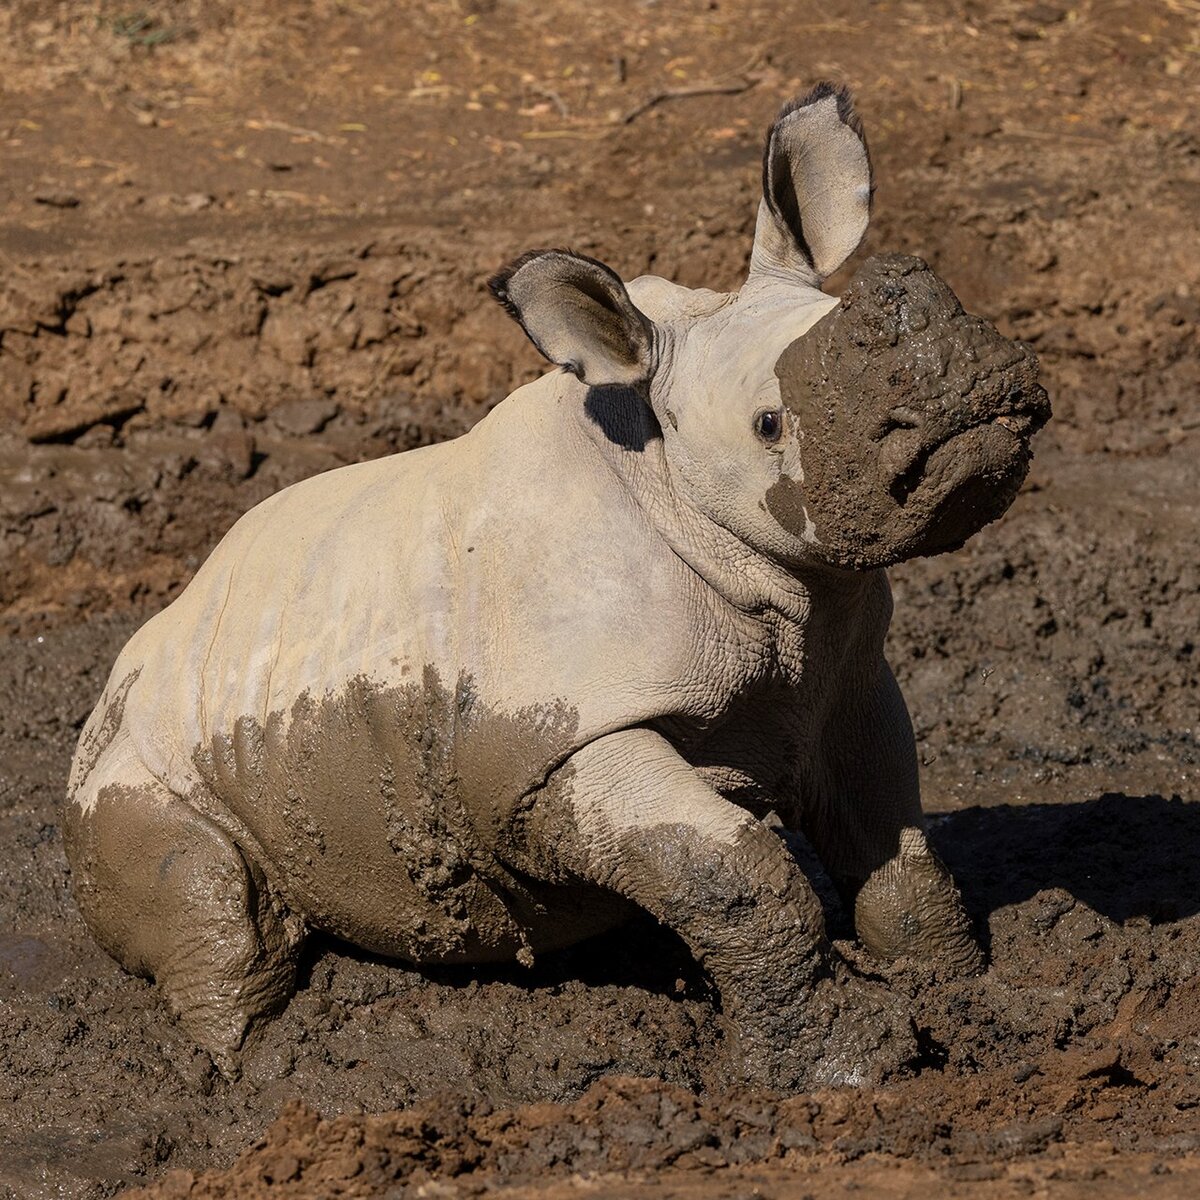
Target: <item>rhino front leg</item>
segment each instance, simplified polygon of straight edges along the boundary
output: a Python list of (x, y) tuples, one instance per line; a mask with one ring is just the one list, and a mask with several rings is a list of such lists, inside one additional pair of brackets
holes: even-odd
[(828, 955), (819, 900), (779, 838), (762, 823), (712, 790), (662, 736), (638, 728), (589, 743), (561, 768), (534, 800), (522, 833), (524, 868), (557, 882), (587, 882), (611, 890), (643, 908), (680, 935), (718, 987), (735, 1054), (749, 1079), (777, 1087), (864, 1080), (880, 1073), (880, 1045), (899, 1025), (908, 1028), (907, 1016), (896, 1017), (887, 1000), (866, 1000), (866, 1007), (888, 1012), (873, 1030), (857, 1011), (849, 1030), (840, 1013), (847, 998), (828, 977)]
[(870, 952), (888, 960), (904, 955), (937, 962), (964, 973), (980, 969), (983, 959), (954, 880), (926, 839), (920, 801), (915, 742), (907, 708), (890, 668), (884, 662), (876, 680), (857, 704), (844, 706), (828, 724), (833, 734), (826, 748), (826, 772), (801, 802), (800, 819), (803, 830), (853, 912), (859, 938)]

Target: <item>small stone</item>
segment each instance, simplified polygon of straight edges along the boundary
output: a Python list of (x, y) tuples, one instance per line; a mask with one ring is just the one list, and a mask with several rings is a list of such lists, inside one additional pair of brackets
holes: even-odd
[(116, 440), (114, 427), (100, 421), (86, 430), (74, 439), (73, 445), (85, 449), (112, 447)]
[(331, 399), (308, 398), (289, 401), (274, 409), (270, 415), (271, 423), (282, 432), (295, 436), (304, 436), (318, 433), (339, 413), (339, 405)]
[(261, 1175), (264, 1182), (270, 1184), (291, 1182), (299, 1177), (301, 1173), (301, 1165), (299, 1159), (293, 1154), (285, 1150), (280, 1150), (264, 1162), (261, 1168)]
[(297, 308), (285, 306), (270, 313), (263, 325), (260, 337), (264, 345), (268, 347), (284, 362), (305, 367), (311, 366), (313, 355), (313, 336), (304, 312)]
[(256, 446), (253, 436), (246, 430), (243, 418), (234, 410), (222, 407), (218, 411), (215, 419), (197, 454), (198, 461), (206, 463), (220, 471), (229, 471), (236, 480), (246, 479), (254, 472)]

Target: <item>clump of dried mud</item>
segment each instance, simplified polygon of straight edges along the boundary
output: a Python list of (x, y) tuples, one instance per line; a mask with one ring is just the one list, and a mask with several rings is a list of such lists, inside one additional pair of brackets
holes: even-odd
[[(835, 4), (593, 6), (562, 0), (548, 10), (476, 2), (417, 4), (401, 27), (380, 4), (162, 4), (145, 27), (100, 0), (57, 6), (21, 0), (0, 15), (6, 169), (0, 192), (0, 1050), (0, 1195), (98, 1197), (139, 1182), (157, 1196), (472, 1194), (492, 1179), (538, 1197), (587, 1186), (598, 1195), (777, 1195), (856, 1188), (1005, 1197), (1052, 1185), (1060, 1196), (1194, 1195), (1200, 1166), (1200, 819), (1196, 717), (1200, 269), (1180, 231), (1195, 227), (1200, 145), (1186, 117), (1198, 90), (1194, 27), (1177, 7), (924, 3), (887, 10)], [(75, 912), (57, 824), (70, 753), (115, 653), (138, 622), (173, 597), (238, 513), (284, 484), (324, 468), (459, 433), (538, 365), (482, 286), (494, 266), (530, 245), (574, 244), (633, 276), (647, 268), (691, 285), (736, 286), (750, 242), (760, 132), (780, 99), (828, 73), (856, 87), (880, 180), (874, 228), (862, 253), (911, 252), (928, 259), (966, 304), (1035, 348), (1056, 410), (1014, 509), (957, 553), (897, 569), (891, 657), (915, 715), (933, 840), (956, 873), (991, 962), (969, 981), (859, 958), (827, 887), (828, 918), (841, 950), (912, 1009), (921, 1057), (883, 1087), (791, 1097), (748, 1095), (727, 1068), (714, 996), (679, 944), (648, 921), (522, 968), (421, 973), (321, 943), (306, 958), (300, 992), (230, 1085), (185, 1040), (149, 984), (125, 976), (93, 945)], [(732, 80), (743, 92), (666, 99), (623, 118), (663, 91)]]

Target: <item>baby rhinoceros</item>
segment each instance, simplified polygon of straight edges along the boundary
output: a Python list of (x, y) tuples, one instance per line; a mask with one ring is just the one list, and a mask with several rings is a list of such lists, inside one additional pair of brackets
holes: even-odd
[(287, 1003), (309, 930), (418, 965), (521, 961), (598, 933), (640, 907), (678, 933), (718, 987), (734, 1053), (748, 1078), (784, 1086), (871, 1075), (880, 1039), (860, 1031), (892, 1014), (886, 994), (853, 984), (871, 1017), (832, 983), (820, 903), (768, 815), (803, 833), (842, 892), (867, 950), (975, 969), (979, 955), (955, 886), (923, 835), (913, 729), (882, 649), (891, 611), (887, 565), (955, 548), (1010, 505), (1030, 463), (1030, 437), (1050, 414), (1033, 355), (963, 308), (921, 260), (891, 255), (865, 261), (839, 300), (819, 288), (856, 248), (867, 226), (873, 184), (863, 132), (846, 93), (825, 83), (784, 108), (769, 131), (750, 274), (736, 294), (690, 289), (647, 275), (627, 285), (603, 263), (559, 249), (527, 253), (492, 280), (492, 291), (557, 370), (516, 391), (459, 440), (321, 474), (267, 499), (235, 524), (180, 597), (129, 640), (82, 735), (73, 765), (64, 831), (79, 907), (98, 941), (128, 969), (155, 978), (188, 1030), (229, 1071), (254, 1025)]

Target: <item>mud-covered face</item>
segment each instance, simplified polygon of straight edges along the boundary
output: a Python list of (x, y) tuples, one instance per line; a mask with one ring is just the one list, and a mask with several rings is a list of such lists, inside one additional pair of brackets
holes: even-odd
[(841, 568), (868, 569), (953, 549), (1008, 509), (1024, 478), (1031, 458), (1029, 440), (1051, 415), (1046, 393), (1037, 382), (1037, 360), (1028, 348), (1004, 338), (990, 323), (965, 313), (954, 294), (921, 260), (903, 255), (872, 258), (858, 271), (836, 307), (786, 349), (775, 364), (782, 402), (799, 441), (802, 479), (783, 475), (766, 496), (768, 511), (788, 532), (807, 537), (822, 559)]

